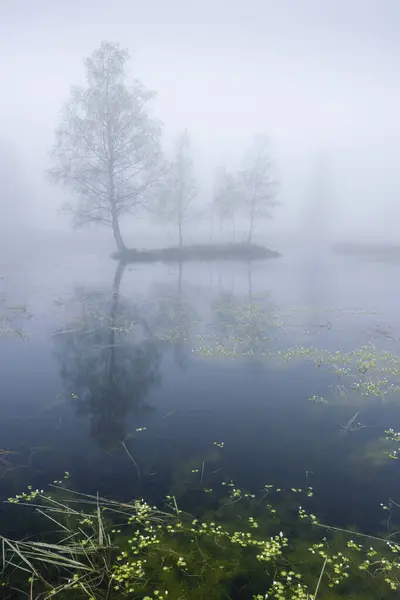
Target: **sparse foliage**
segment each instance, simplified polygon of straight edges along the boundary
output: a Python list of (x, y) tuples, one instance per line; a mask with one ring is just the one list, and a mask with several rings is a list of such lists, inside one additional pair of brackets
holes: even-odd
[(218, 170), (215, 178), (212, 209), (214, 214), (218, 216), (221, 228), (225, 221), (231, 221), (233, 230), (233, 236), (235, 240), (235, 217), (240, 214), (249, 219), (249, 227), (247, 242), (251, 244), (254, 228), (257, 220), (272, 216), (272, 209), (279, 204), (276, 198), (279, 187), (278, 182), (272, 178), (272, 164), (268, 152), (267, 142), (265, 136), (256, 136), (250, 148), (243, 161), (242, 168), (235, 174), (229, 172), (223, 167)]
[(197, 195), (197, 188), (194, 173), (189, 132), (186, 129), (180, 136), (177, 142), (174, 158), (170, 164), (162, 184), (154, 209), (157, 218), (162, 222), (167, 222), (172, 223), (178, 227), (179, 246), (183, 246), (183, 223), (193, 212), (193, 201)]
[(272, 178), (272, 164), (268, 152), (267, 142), (265, 136), (256, 136), (250, 149), (245, 157), (242, 168), (238, 175), (239, 188), (241, 197), (241, 209), (249, 220), (249, 228), (247, 242), (251, 243), (254, 227), (257, 220), (264, 218), (271, 218), (272, 214), (271, 210), (279, 204), (276, 198), (279, 188), (279, 183)]
[(218, 170), (215, 179), (213, 197), (213, 211), (219, 218), (221, 229), (225, 221), (230, 221), (232, 225), (233, 234), (233, 238), (235, 241), (235, 218), (240, 207), (241, 196), (237, 179), (233, 174), (229, 172), (223, 167)]
[(53, 179), (68, 186), (78, 198), (78, 205), (66, 207), (73, 211), (75, 225), (80, 226), (92, 222), (112, 227), (118, 250), (124, 250), (125, 246), (120, 229), (120, 218), (147, 203), (153, 187), (160, 177), (161, 155), (160, 144), (161, 124), (149, 116), (148, 104), (155, 96), (154, 92), (146, 90), (137, 79), (130, 88), (126, 83), (126, 65), (129, 58), (128, 52), (115, 43), (103, 42), (85, 62), (87, 83), (85, 87), (72, 86), (70, 100), (64, 105), (63, 118), (56, 132), (56, 141), (53, 151), (55, 166), (48, 173)]

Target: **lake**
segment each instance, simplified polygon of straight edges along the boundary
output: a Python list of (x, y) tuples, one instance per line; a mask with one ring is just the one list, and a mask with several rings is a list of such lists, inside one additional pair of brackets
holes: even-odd
[(399, 266), (334, 256), (325, 251), (305, 255), (292, 253), (276, 260), (248, 263), (189, 263), (181, 265), (128, 265), (124, 270), (106, 256), (74, 253), (70, 257), (34, 256), (3, 263), (0, 268), (0, 372), (1, 390), (0, 449), (10, 452), (1, 466), (1, 500), (24, 490), (28, 484), (41, 488), (69, 472), (76, 490), (126, 501), (139, 494), (155, 503), (171, 492), (190, 507), (200, 503), (198, 493), (188, 493), (194, 480), (211, 488), (226, 477), (244, 489), (259, 491), (268, 483), (285, 488), (312, 486), (314, 510), (324, 522), (341, 528), (350, 526), (372, 533), (382, 529), (381, 503), (400, 499), (399, 462), (388, 457), (394, 446), (386, 438), (385, 429), (400, 430), (399, 375), (400, 358)]

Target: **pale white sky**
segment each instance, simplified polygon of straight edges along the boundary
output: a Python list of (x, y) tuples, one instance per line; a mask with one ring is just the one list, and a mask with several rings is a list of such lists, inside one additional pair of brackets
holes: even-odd
[(341, 229), (355, 224), (358, 229), (395, 228), (393, 214), (399, 216), (399, 211), (400, 87), (399, 69), (400, 53), (400, 2), (396, 0), (260, 0), (234, 1), (134, 0), (64, 0), (0, 0), (0, 66), (3, 82), (0, 103), (2, 121), (1, 138), (11, 144), (20, 162), (21, 176), (31, 188), (34, 220), (54, 226), (66, 226), (56, 218), (57, 200), (62, 194), (43, 181), (43, 174), (62, 102), (67, 98), (70, 84), (80, 82), (84, 74), (82, 61), (104, 39), (116, 41), (129, 48), (132, 58), (132, 74), (159, 93), (153, 112), (165, 122), (167, 137), (186, 127), (190, 130), (198, 161), (198, 173), (206, 183), (215, 167), (221, 163), (236, 164), (254, 132), (265, 131), (269, 134), (282, 186), (283, 207), (276, 216), (276, 227), (293, 229), (300, 220), (313, 172), (314, 157), (321, 149), (330, 152), (336, 216)]

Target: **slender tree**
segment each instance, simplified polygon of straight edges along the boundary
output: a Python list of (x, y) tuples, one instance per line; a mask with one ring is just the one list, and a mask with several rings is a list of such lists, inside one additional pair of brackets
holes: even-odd
[(85, 62), (86, 74), (86, 87), (72, 86), (69, 100), (64, 106), (62, 122), (56, 131), (56, 140), (53, 150), (54, 167), (48, 173), (53, 179), (68, 186), (78, 199), (78, 203), (65, 205), (73, 213), (75, 226), (81, 226), (91, 222), (99, 223), (112, 228), (118, 251), (123, 251), (125, 247), (120, 228), (121, 217), (148, 203), (150, 194), (160, 175), (161, 161), (160, 139), (161, 135), (161, 124), (149, 116), (148, 104), (157, 94), (146, 90), (137, 79), (128, 87), (126, 70), (129, 54), (116, 43), (103, 42)]
[(213, 201), (213, 213), (218, 216), (220, 223), (220, 228), (222, 229), (223, 223), (227, 220), (232, 223), (233, 238), (235, 241), (235, 218), (240, 206), (241, 199), (241, 195), (237, 179), (234, 175), (228, 172), (224, 166), (217, 171), (214, 184)]
[(161, 185), (159, 194), (155, 204), (154, 211), (157, 219), (162, 222), (170, 222), (177, 226), (179, 245), (181, 248), (183, 244), (183, 226), (184, 222), (190, 215), (194, 213), (193, 201), (197, 195), (197, 189), (193, 166), (191, 155), (190, 135), (186, 129), (179, 137), (176, 146), (175, 155), (169, 166), (168, 170)]
[(276, 200), (276, 196), (279, 190), (279, 184), (272, 177), (272, 164), (268, 152), (267, 142), (265, 136), (256, 136), (250, 149), (243, 162), (243, 167), (238, 176), (239, 186), (241, 197), (241, 209), (249, 220), (249, 229), (247, 238), (247, 242), (251, 244), (255, 224), (259, 219), (272, 217), (272, 210), (280, 203)]

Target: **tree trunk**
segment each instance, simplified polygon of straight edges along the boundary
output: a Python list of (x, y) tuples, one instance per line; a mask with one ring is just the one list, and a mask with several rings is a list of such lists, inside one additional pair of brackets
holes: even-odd
[(120, 292), (120, 288), (122, 277), (124, 272), (125, 266), (122, 262), (119, 262), (114, 277), (112, 295), (112, 301), (109, 319), (109, 346), (107, 350), (106, 369), (106, 377), (109, 384), (114, 381), (115, 377), (115, 329), (118, 311)]
[(247, 239), (247, 243), (250, 244), (251, 244), (253, 231), (254, 225), (254, 211), (252, 211), (250, 217), (250, 223), (248, 235)]
[(178, 222), (179, 241), (179, 247), (181, 248), (183, 244), (182, 227), (182, 221), (181, 217), (179, 217)]
[(121, 281), (125, 266), (123, 263), (119, 262), (114, 277), (112, 293), (112, 302), (109, 317), (109, 328), (108, 349), (106, 346), (105, 355), (104, 388), (104, 396), (101, 397), (101, 409), (100, 418), (95, 421), (97, 423), (96, 432), (96, 437), (104, 444), (108, 446), (115, 446), (115, 442), (113, 433), (115, 430), (115, 403), (120, 394), (118, 386), (119, 382), (117, 375), (116, 336), (116, 327), (118, 319), (118, 315)]
[(118, 252), (122, 252), (126, 250), (126, 247), (123, 240), (120, 229), (119, 224), (118, 218), (115, 216), (112, 221), (112, 225), (114, 237), (117, 245)]
[(107, 131), (108, 147), (110, 155), (108, 162), (109, 193), (109, 200), (111, 209), (112, 225), (113, 232), (117, 247), (118, 252), (122, 252), (126, 250), (126, 247), (123, 240), (120, 229), (117, 210), (116, 196), (114, 176), (114, 159), (112, 151), (112, 146), (110, 128), (109, 122), (107, 125)]

